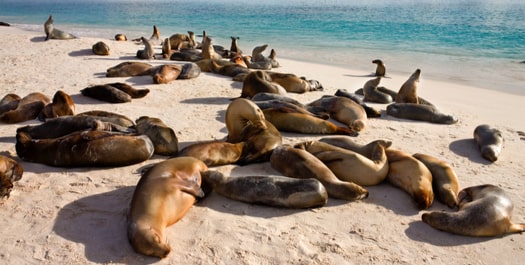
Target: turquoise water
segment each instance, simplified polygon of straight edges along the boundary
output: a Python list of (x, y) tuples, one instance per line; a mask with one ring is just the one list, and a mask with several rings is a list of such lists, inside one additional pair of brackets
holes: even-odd
[(266, 43), (282, 57), (338, 65), (369, 72), (375, 70), (371, 60), (381, 58), (387, 65), (387, 71), (411, 74), (415, 68), (421, 68), (424, 77), (446, 79), (525, 95), (525, 64), (518, 63), (525, 60), (525, 2), (516, 0), (490, 0), (356, 1), (319, 0), (263, 1), (251, 2), (231, 0), (227, 1), (200, 0), (186, 1), (144, 1), (128, 0), (46, 1), (24, 0), (10, 1), (0, 0), (0, 21), (4, 21), (29, 30), (43, 31), (43, 24), (49, 14), (53, 14), (56, 27), (73, 32), (80, 36), (112, 38), (117, 33), (124, 33), (133, 38), (151, 35), (153, 25), (157, 25), (163, 37), (192, 30), (198, 34), (204, 30), (213, 37), (215, 43), (230, 47), (230, 36), (240, 36), (239, 45), (246, 52), (250, 52), (253, 47)]

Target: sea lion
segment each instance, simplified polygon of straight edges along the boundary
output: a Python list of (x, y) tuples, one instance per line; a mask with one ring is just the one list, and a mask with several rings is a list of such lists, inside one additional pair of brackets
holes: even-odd
[(352, 100), (363, 107), (365, 111), (368, 118), (381, 117), (381, 112), (378, 110), (374, 108), (369, 106), (362, 100), (358, 97), (356, 96), (357, 94), (349, 92), (348, 90), (344, 89), (338, 89), (335, 93), (334, 95), (337, 96), (346, 97)]
[(170, 42), (169, 38), (165, 38), (165, 39), (162, 44), (162, 57), (165, 58), (170, 58), (172, 51)]
[(392, 103), (387, 106), (386, 113), (391, 116), (402, 119), (407, 119), (411, 120), (422, 121), (439, 124), (454, 124), (458, 122), (458, 119), (452, 115), (445, 114), (439, 111), (435, 106), (431, 105), (410, 103)]
[(202, 174), (203, 182), (212, 187), (213, 191), (227, 198), (244, 202), (264, 205), (276, 207), (293, 208), (306, 208), (319, 207), (323, 206), (327, 203), (328, 197), (327, 191), (320, 181), (314, 178), (304, 179), (300, 179), (274, 175), (262, 176), (240, 176), (234, 177), (230, 176), (226, 177), (223, 173), (216, 171), (207, 171)]
[(191, 79), (196, 78), (200, 75), (201, 71), (200, 67), (195, 63), (191, 62), (189, 62), (182, 65), (182, 69), (177, 79)]
[(377, 77), (374, 79), (372, 79), (368, 81), (364, 84), (363, 90), (364, 96), (364, 100), (370, 102), (386, 104), (386, 103), (390, 103), (394, 100), (393, 99), (389, 94), (381, 92), (377, 88), (380, 82), (381, 78), (382, 77)]
[(270, 61), (272, 69), (273, 68), (278, 68), (280, 67), (280, 63), (276, 60), (276, 55), (277, 55), (275, 50), (273, 49), (272, 48), (268, 57), (269, 62)]
[(395, 101), (397, 103), (413, 103), (418, 104), (419, 102), (417, 93), (417, 89), (419, 82), (421, 71), (420, 69), (416, 69), (414, 73), (409, 77), (401, 87), (396, 96)]
[(141, 36), (141, 40), (144, 45), (144, 49), (142, 50), (138, 50), (136, 54), (136, 57), (140, 59), (147, 59), (147, 60), (151, 59), (155, 59), (155, 55), (153, 47), (151, 43), (146, 38), (142, 37)]
[(253, 102), (247, 99), (238, 98), (230, 102), (226, 110), (225, 119), (226, 128), (228, 132), (227, 141), (231, 143), (237, 143), (243, 141), (242, 137), (243, 130), (249, 125), (258, 124), (261, 126), (265, 126), (265, 119), (264, 114), (260, 108)]
[(152, 70), (152, 74), (153, 82), (156, 84), (166, 84), (177, 79), (180, 75), (182, 71), (182, 66), (180, 65), (169, 64), (165, 64), (153, 68)]
[(156, 25), (153, 25), (153, 32), (149, 39), (148, 40), (151, 45), (160, 45), (162, 42), (161, 36), (159, 31)]
[(476, 144), (481, 152), (482, 157), (492, 162), (497, 161), (501, 153), (503, 146), (504, 139), (501, 131), (486, 124), (483, 124), (476, 127), (473, 134)]
[(38, 92), (34, 92), (27, 95), (20, 100), (16, 108), (5, 112), (0, 115), (0, 121), (4, 123), (13, 124), (35, 119), (36, 119), (45, 106), (52, 101), (45, 95)]
[(13, 159), (3, 155), (0, 155), (0, 198), (9, 197), (14, 185), (13, 183), (21, 179), (24, 171), (22, 165)]
[(459, 190), (459, 183), (458, 178), (451, 166), (447, 163), (435, 157), (425, 154), (417, 153), (412, 155), (424, 164), (430, 171), (432, 175), (432, 182), (433, 190), (438, 200), (445, 204), (450, 208), (453, 208), (457, 206), (458, 202), (457, 198)]
[(150, 91), (149, 89), (137, 89), (128, 84), (119, 82), (114, 82), (116, 83), (110, 83), (106, 84), (114, 87), (129, 95), (130, 95), (130, 97), (134, 99), (138, 98), (142, 98), (146, 96)]
[(152, 65), (147, 63), (141, 62), (124, 62), (117, 65), (107, 69), (106, 77), (122, 77), (139, 76), (150, 75), (150, 71), (152, 67)]
[(132, 127), (135, 125), (134, 121), (124, 115), (112, 112), (105, 111), (99, 110), (90, 110), (92, 111), (88, 111), (77, 114), (78, 115), (83, 115), (92, 116), (98, 119), (120, 125), (120, 126), (127, 127)]
[(114, 37), (116, 41), (127, 41), (127, 39), (126, 35), (119, 33), (120, 34), (116, 34), (115, 37)]
[(384, 63), (379, 59), (376, 59), (372, 61), (372, 63), (377, 65), (376, 67), (375, 76), (382, 77), (384, 77), (386, 73), (386, 68)]
[(282, 136), (276, 127), (268, 121), (264, 120), (262, 122), (248, 123), (243, 129), (241, 133), (241, 138), (243, 142), (246, 142), (241, 156), (237, 162), (237, 164), (242, 165), (253, 163), (268, 161), (274, 149), (282, 144)]
[(100, 55), (104, 56), (106, 55), (110, 55), (110, 47), (105, 43), (101, 41), (100, 41), (92, 45), (92, 52), (96, 55)]
[(22, 98), (19, 96), (15, 94), (11, 93), (7, 94), (0, 100), (0, 115), (1, 115), (6, 112), (9, 111), (13, 110), (17, 108)]
[(358, 185), (365, 186), (370, 186), (380, 184), (386, 177), (388, 173), (389, 165), (385, 151), (386, 147), (381, 142), (376, 141), (368, 145), (370, 156), (365, 156), (359, 153), (323, 142), (317, 141), (306, 141), (295, 145), (294, 147), (303, 149), (312, 154), (324, 163), (340, 180), (345, 181), (352, 182)]
[(372, 155), (375, 151), (377, 144), (382, 145), (385, 149), (390, 147), (392, 144), (392, 142), (387, 140), (374, 140), (367, 144), (360, 144), (355, 142), (354, 139), (347, 136), (332, 136), (328, 137), (324, 137), (317, 140), (320, 142), (323, 142), (335, 146), (350, 150), (358, 153), (364, 156), (368, 157), (372, 157)]
[(210, 141), (206, 141), (194, 143), (187, 146), (178, 152), (176, 156), (188, 156), (196, 158), (202, 161), (209, 167), (218, 166), (237, 163), (237, 162), (242, 156), (244, 147), (246, 146), (246, 142), (230, 143), (225, 141), (215, 140)]
[(38, 115), (38, 120), (44, 121), (49, 118), (55, 118), (60, 116), (73, 115), (75, 114), (75, 110), (76, 108), (73, 100), (70, 95), (59, 89), (54, 95), (51, 103), (47, 104)]
[(50, 15), (44, 24), (44, 28), (46, 36), (45, 40), (54, 39), (58, 39), (62, 40), (69, 39), (73, 39), (77, 38), (77, 37), (71, 34), (58, 29), (54, 28), (53, 23), (53, 19), (52, 15)]
[(296, 93), (303, 93), (311, 91), (322, 91), (324, 88), (318, 81), (314, 80), (307, 80), (303, 77), (299, 77), (294, 74), (288, 73), (271, 72), (267, 72), (270, 78), (271, 82), (276, 83), (283, 87), (287, 92)]
[(182, 61), (197, 62), (203, 59), (201, 50), (190, 48), (183, 48), (179, 50), (176, 50), (171, 53), (170, 60), (178, 61)]
[(317, 158), (305, 150), (293, 147), (290, 145), (286, 144), (275, 148), (270, 158), (270, 163), (273, 168), (287, 177), (308, 179), (309, 178), (314, 178), (320, 181), (326, 189), (329, 196), (334, 198), (348, 200), (350, 201), (363, 199), (368, 196), (368, 191), (362, 187), (354, 183), (339, 180), (331, 170)]
[(269, 60), (257, 61), (253, 61), (253, 60), (252, 56), (246, 55), (247, 56), (243, 56), (243, 60), (246, 65), (249, 69), (262, 70), (270, 70), (272, 67), (272, 62)]
[[(390, 95), (392, 99), (395, 99), (397, 96), (397, 92), (382, 86), (379, 86), (375, 89), (377, 89), (377, 91)], [(433, 104), (429, 101), (419, 96), (418, 97), (418, 104), (422, 104), (429, 105), (433, 106)], [(362, 95), (364, 96), (363, 88), (359, 88), (361, 89), (357, 89), (354, 93), (357, 95)]]
[(346, 125), (351, 129), (358, 132), (362, 130), (366, 127), (367, 121), (367, 116), (366, 112), (363, 107), (352, 100), (348, 98), (344, 97), (336, 96), (325, 96), (306, 105), (312, 107), (319, 108), (323, 112), (328, 113), (330, 117)]
[(250, 71), (247, 67), (240, 65), (236, 63), (220, 63), (216, 60), (212, 60), (210, 61), (211, 65), (211, 72), (222, 75), (231, 77), (235, 77), (239, 75), (240, 74), (246, 74), (246, 75), (250, 73)]
[(157, 154), (167, 156), (175, 155), (178, 151), (178, 139), (173, 129), (166, 125), (163, 121), (158, 118), (151, 117), (145, 116), (141, 116), (134, 122), (136, 123), (135, 127), (136, 131), (140, 134), (147, 135), (153, 144), (154, 146), (154, 153)]
[(81, 90), (81, 94), (85, 96), (103, 101), (111, 103), (122, 103), (131, 102), (132, 98), (130, 95), (120, 90), (113, 86), (106, 84), (102, 85), (95, 85), (87, 87)]
[(166, 228), (182, 219), (195, 202), (196, 197), (203, 197), (204, 193), (200, 187), (202, 179), (201, 174), (209, 168), (201, 161), (190, 157), (179, 157), (172, 158), (156, 164), (145, 172), (140, 179), (135, 189), (131, 200), (128, 218), (127, 233), (128, 239), (134, 250), (141, 254), (163, 258), (169, 254), (171, 249), (167, 241), (165, 233)]
[(103, 131), (84, 130), (86, 131), (78, 131), (58, 138), (48, 139), (33, 139), (27, 134), (19, 131), (16, 135), (16, 143), (15, 147), (18, 156), (25, 161), (44, 164), (57, 167), (97, 167), (124, 166), (142, 162), (150, 158), (154, 152), (154, 147), (150, 139), (145, 135), (134, 135)]
[(169, 37), (170, 46), (174, 49), (176, 50), (180, 50), (184, 48), (196, 48), (195, 36), (194, 32), (190, 31), (186, 31), (188, 32), (188, 34), (184, 34), (178, 33), (174, 34)]
[(264, 71), (253, 71), (248, 74), (243, 81), (243, 85), (240, 98), (252, 98), (255, 94), (264, 92), (267, 93), (271, 93), (285, 95), (286, 93), (285, 89), (275, 83), (272, 83), (271, 79), (268, 74)]
[(235, 53), (238, 54), (242, 54), (242, 50), (239, 48), (238, 43), (239, 37), (237, 37), (231, 36), (231, 42), (230, 51)]
[(254, 62), (268, 61), (266, 57), (262, 54), (267, 48), (268, 46), (268, 44), (264, 44), (264, 45), (257, 46), (253, 48), (251, 56), (251, 61)]
[(397, 149), (387, 148), (386, 153), (389, 164), (389, 171), (386, 179), (393, 185), (405, 191), (415, 200), (417, 207), (421, 210), (429, 208), (432, 204), (434, 199), (434, 195), (432, 187), (432, 175), (428, 168), (420, 161), (406, 152)]
[[(304, 105), (300, 104), (299, 105), (295, 104), (290, 101), (277, 99), (269, 100), (253, 100), (256, 96), (262, 93), (257, 93), (251, 100), (260, 108), (264, 111), (265, 109), (280, 108), (284, 108), (288, 109), (292, 112), (294, 112), (312, 116), (318, 118), (325, 120), (329, 118), (329, 114), (319, 115), (311, 112), (306, 109)], [(272, 94), (270, 93), (264, 93), (267, 94)], [(273, 94), (276, 95), (278, 94)]]
[(207, 36), (207, 37), (204, 38), (202, 44), (202, 58), (204, 59), (221, 60), (222, 58), (222, 56), (216, 52), (213, 46), (213, 42), (211, 38)]
[(458, 196), (459, 206), (459, 210), (456, 212), (433, 211), (422, 215), (422, 221), (439, 230), (455, 234), (470, 236), (485, 237), (503, 235), (509, 233), (520, 233), (525, 231), (525, 223), (518, 224), (512, 223), (511, 218), (513, 207), (513, 203), (504, 190), (496, 186), (489, 184), (483, 184), (485, 185), (471, 186), (460, 191)]
[(10, 25), (10, 24), (6, 22), (0, 21), (0, 26), (2, 26), (9, 27)]

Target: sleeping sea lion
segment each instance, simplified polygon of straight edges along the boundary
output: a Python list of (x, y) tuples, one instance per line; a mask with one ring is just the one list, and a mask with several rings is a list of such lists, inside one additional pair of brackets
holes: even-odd
[(61, 90), (58, 90), (53, 97), (52, 102), (46, 105), (39, 114), (38, 117), (39, 120), (44, 121), (49, 118), (55, 118), (61, 116), (74, 115), (76, 107), (73, 100), (70, 95)]
[(153, 144), (154, 146), (154, 153), (157, 154), (167, 156), (175, 155), (178, 151), (178, 139), (173, 129), (166, 125), (163, 121), (158, 118), (151, 117), (145, 116), (141, 116), (134, 122), (136, 123), (135, 128), (138, 134), (147, 135)]
[(9, 198), (11, 192), (14, 186), (13, 183), (21, 179), (24, 171), (22, 165), (13, 159), (3, 155), (0, 155), (0, 199), (5, 197)]
[(366, 112), (363, 107), (352, 100), (348, 98), (344, 97), (336, 96), (325, 96), (308, 104), (309, 107), (314, 107), (319, 109), (323, 112), (328, 113), (330, 117), (346, 125), (351, 129), (358, 132), (362, 130), (366, 127), (367, 121), (367, 116)]
[(188, 156), (196, 158), (202, 161), (209, 167), (218, 166), (237, 163), (237, 161), (241, 158), (246, 142), (230, 143), (225, 141), (215, 140), (207, 141), (199, 142), (192, 144), (185, 147), (177, 153), (177, 156)]
[(177, 79), (180, 75), (182, 71), (182, 66), (180, 65), (169, 64), (165, 64), (153, 68), (151, 72), (152, 72), (152, 76), (154, 84), (166, 84)]
[(481, 152), (482, 157), (492, 162), (496, 161), (500, 155), (502, 150), (504, 140), (501, 131), (488, 125), (484, 124), (476, 127), (473, 134), (474, 135), (474, 139), (478, 147)]
[(113, 86), (106, 84), (102, 85), (95, 85), (87, 87), (81, 90), (81, 94), (85, 96), (103, 101), (111, 103), (122, 103), (131, 102), (132, 98), (130, 95), (124, 92)]
[(122, 77), (139, 76), (150, 75), (150, 71), (152, 67), (152, 65), (147, 63), (141, 62), (122, 62), (122, 63), (107, 69), (106, 77)]
[(100, 55), (104, 56), (106, 55), (110, 55), (110, 50), (109, 46), (105, 43), (101, 41), (99, 41), (92, 46), (92, 52), (96, 55)]
[(286, 93), (285, 89), (275, 83), (272, 82), (270, 76), (264, 71), (253, 71), (248, 74), (244, 79), (240, 98), (250, 98), (259, 93), (271, 93), (285, 95)]
[(45, 106), (52, 101), (45, 95), (41, 93), (37, 92), (33, 92), (20, 99), (16, 108), (5, 112), (0, 115), (0, 122), (11, 124), (18, 123), (30, 120), (36, 119)]
[(398, 118), (405, 119), (420, 121), (424, 121), (432, 123), (441, 124), (454, 124), (458, 122), (457, 118), (451, 115), (445, 114), (439, 111), (435, 106), (431, 105), (410, 103), (392, 103), (387, 106), (386, 113), (391, 116)]

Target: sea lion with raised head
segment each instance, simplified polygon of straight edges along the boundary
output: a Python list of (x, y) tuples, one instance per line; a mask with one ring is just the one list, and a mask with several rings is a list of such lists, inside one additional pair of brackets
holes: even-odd
[(364, 100), (370, 102), (386, 104), (386, 103), (390, 103), (394, 100), (393, 99), (389, 94), (381, 92), (377, 88), (380, 82), (381, 78), (382, 77), (377, 77), (374, 79), (372, 79), (368, 81), (364, 84), (363, 90), (364, 96)]
[(106, 77), (122, 77), (139, 76), (150, 75), (150, 71), (152, 67), (152, 65), (147, 63), (141, 62), (122, 62), (122, 63), (107, 69)]
[(350, 201), (363, 199), (368, 196), (368, 191), (355, 183), (343, 181), (337, 178), (331, 170), (317, 158), (306, 150), (295, 148), (290, 145), (285, 144), (274, 149), (270, 159), (271, 166), (276, 170), (287, 177), (298, 178), (314, 178), (320, 181), (326, 189), (329, 196), (334, 198), (348, 200)]
[(231, 164), (235, 164), (241, 158), (246, 142), (230, 143), (225, 141), (215, 140), (210, 141), (206, 141), (194, 143), (189, 145), (185, 147), (177, 153), (177, 156), (188, 156), (196, 158), (202, 161), (209, 167), (225, 165)]
[(501, 131), (486, 124), (484, 124), (476, 127), (473, 134), (476, 143), (478, 147), (481, 152), (482, 157), (494, 163), (499, 157), (501, 153), (503, 146), (504, 140)]
[(152, 43), (144, 37), (141, 37), (141, 40), (144, 45), (144, 49), (140, 50), (137, 50), (136, 57), (140, 59), (147, 59), (145, 60), (155, 59), (155, 54), (154, 49)]
[(14, 182), (19, 181), (22, 177), (24, 171), (22, 165), (13, 159), (4, 155), (0, 155), (0, 199), (5, 197), (9, 198), (11, 192), (14, 186)]
[(52, 15), (50, 15), (44, 24), (44, 28), (46, 36), (45, 40), (54, 39), (64, 40), (67, 39), (73, 39), (77, 38), (77, 37), (71, 34), (58, 29), (54, 28), (53, 23), (53, 19)]
[(460, 191), (458, 196), (459, 206), (459, 210), (456, 212), (435, 211), (422, 214), (422, 221), (439, 230), (455, 234), (482, 237), (498, 236), (510, 233), (521, 233), (525, 231), (525, 223), (516, 224), (511, 221), (511, 217), (513, 209), (513, 203), (510, 197), (506, 194), (504, 190), (494, 185), (488, 184), (473, 186), (464, 189)]
[(171, 249), (165, 234), (165, 230), (170, 226), (182, 219), (195, 202), (197, 198), (203, 197), (204, 193), (201, 188), (201, 174), (209, 168), (201, 161), (197, 159), (189, 157), (178, 157), (166, 160), (156, 164), (150, 168), (143, 174), (135, 188), (131, 202), (128, 217), (127, 233), (128, 239), (134, 250), (138, 253), (155, 257), (164, 258), (170, 253)]
[(293, 208), (310, 208), (323, 206), (327, 203), (328, 197), (327, 191), (321, 182), (314, 178), (304, 179), (299, 179), (276, 175), (258, 176), (226, 176), (222, 173), (217, 171), (207, 171), (202, 174), (203, 184), (209, 185), (215, 192), (227, 198), (248, 203), (259, 204), (276, 207)]
[(386, 109), (386, 113), (391, 116), (402, 119), (414, 120), (418, 121), (422, 121), (439, 124), (454, 124), (458, 122), (458, 119), (452, 115), (445, 114), (438, 110), (435, 106), (431, 105), (411, 103), (390, 103)]
[(21, 99), (18, 103), (16, 108), (5, 112), (0, 115), (0, 122), (11, 124), (23, 122), (30, 120), (36, 119), (45, 106), (52, 101), (45, 95), (38, 92), (34, 92), (27, 95)]
[(136, 123), (135, 127), (136, 131), (140, 134), (147, 135), (152, 142), (154, 146), (154, 153), (157, 154), (167, 156), (175, 155), (178, 151), (178, 139), (173, 129), (164, 123), (161, 119), (152, 117), (145, 116), (141, 116), (134, 122)]
[(286, 95), (286, 90), (277, 84), (272, 82), (270, 77), (265, 71), (261, 71), (257, 70), (259, 71), (254, 71), (249, 73), (244, 79), (240, 98), (250, 98), (259, 93), (272, 93), (277, 94)]
[(372, 63), (377, 65), (376, 68), (375, 72), (375, 76), (382, 77), (384, 77), (386, 73), (386, 67), (384, 63), (379, 59), (376, 59), (372, 61)]
[(159, 31), (156, 25), (153, 25), (153, 32), (152, 34), (148, 40), (151, 45), (161, 45), (162, 43), (162, 39)]
[[(358, 132), (362, 130), (366, 127), (367, 121), (367, 114), (363, 107), (349, 98), (337, 96), (323, 96), (323, 97), (306, 105), (316, 108), (322, 112), (328, 113), (330, 117), (346, 125), (351, 129)], [(317, 113), (319, 112), (311, 111)]]
[(203, 38), (202, 47), (202, 58), (205, 59), (220, 60), (223, 58), (220, 54), (216, 52), (214, 48), (212, 39), (210, 37), (206, 36), (207, 37)]
[(47, 104), (38, 115), (38, 120), (44, 121), (49, 118), (55, 118), (61, 116), (65, 116), (74, 115), (76, 108), (73, 100), (70, 95), (59, 89), (54, 95), (51, 103)]
[(98, 42), (92, 45), (92, 52), (96, 55), (101, 55), (103, 56), (110, 55), (110, 47), (105, 43), (101, 41)]
[(276, 56), (277, 55), (275, 49), (271, 49), (269, 56), (268, 55), (268, 60), (270, 61), (272, 69), (273, 68), (278, 68), (280, 67), (280, 63), (277, 61)]
[(399, 90), (396, 96), (395, 101), (397, 103), (413, 103), (418, 104), (419, 102), (417, 90), (419, 82), (421, 71), (420, 69), (416, 69), (414, 73), (405, 81)]
[(171, 54), (172, 54), (172, 50), (169, 38), (165, 38), (165, 39), (162, 44), (162, 57), (165, 58), (170, 58)]

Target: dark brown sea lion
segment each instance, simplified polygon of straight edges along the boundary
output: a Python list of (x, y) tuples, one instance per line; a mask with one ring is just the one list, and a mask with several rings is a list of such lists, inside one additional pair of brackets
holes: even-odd
[(437, 229), (454, 234), (483, 237), (498, 236), (510, 233), (521, 233), (525, 231), (525, 223), (517, 224), (512, 222), (511, 218), (513, 207), (513, 203), (504, 190), (496, 186), (489, 184), (474, 186), (463, 189), (458, 195), (459, 205), (459, 210), (456, 212), (450, 212), (436, 211), (422, 214), (422, 221)]
[(223, 196), (231, 199), (249, 203), (259, 204), (276, 207), (295, 208), (305, 208), (320, 207), (325, 205), (328, 199), (327, 191), (321, 182), (314, 178), (306, 179), (300, 179), (274, 175), (262, 176), (239, 176), (235, 177), (229, 176), (227, 177), (219, 171), (207, 171), (202, 174), (203, 182), (212, 187), (213, 191)]
[(164, 258), (170, 253), (171, 249), (168, 243), (165, 233), (166, 228), (182, 219), (195, 202), (196, 197), (203, 197), (204, 193), (200, 187), (202, 179), (201, 174), (209, 168), (201, 161), (190, 157), (179, 157), (177, 158), (172, 158), (156, 164), (144, 173), (140, 179), (134, 191), (129, 210), (127, 230), (128, 239), (134, 250), (139, 253), (146, 255)]
[(211, 70), (213, 73), (222, 75), (226, 76), (235, 77), (240, 74), (246, 74), (246, 75), (250, 73), (250, 71), (247, 67), (240, 65), (236, 63), (219, 63), (219, 62), (215, 60), (210, 60), (211, 66)]
[(340, 96), (349, 98), (355, 102), (363, 107), (366, 113), (368, 118), (381, 117), (381, 112), (378, 110), (374, 108), (369, 106), (362, 100), (356, 96), (357, 94), (349, 92), (345, 89), (339, 89), (335, 92), (334, 96)]
[(122, 91), (131, 96), (131, 98), (142, 98), (146, 96), (150, 91), (149, 89), (137, 89), (125, 83), (117, 82), (115, 83), (110, 83), (106, 84), (114, 87)]
[(18, 107), (19, 103), (22, 98), (16, 94), (10, 93), (6, 95), (0, 100), (0, 115), (8, 111), (16, 109)]
[(386, 149), (389, 165), (389, 171), (386, 179), (393, 185), (405, 191), (415, 200), (417, 206), (421, 211), (428, 208), (433, 204), (434, 196), (432, 185), (432, 175), (428, 168), (424, 164), (408, 153), (395, 149), (390, 148)]
[(13, 159), (6, 156), (0, 155), (0, 199), (5, 197), (9, 198), (11, 192), (14, 186), (13, 183), (21, 179), (24, 171), (22, 165)]
[(285, 144), (274, 149), (270, 159), (271, 166), (276, 170), (287, 177), (307, 179), (310, 178), (314, 178), (320, 181), (326, 189), (329, 196), (335, 198), (353, 201), (362, 199), (368, 197), (368, 191), (355, 183), (342, 181), (337, 178), (332, 171), (317, 158), (305, 150), (293, 147)]
[(447, 163), (435, 157), (425, 154), (419, 153), (412, 155), (424, 164), (429, 169), (432, 174), (432, 181), (433, 191), (437, 199), (448, 206), (448, 207), (453, 208), (457, 206), (458, 202), (457, 198), (459, 190), (459, 183), (458, 178), (451, 166)]
[(48, 139), (33, 139), (27, 134), (23, 132), (18, 132), (16, 136), (16, 143), (15, 147), (18, 156), (25, 161), (45, 164), (50, 166), (63, 167), (99, 167), (124, 166), (139, 163), (148, 159), (152, 156), (154, 149), (152, 142), (146, 135), (134, 135), (103, 131), (85, 130), (87, 131), (78, 131), (58, 138)]
[(243, 150), (246, 144), (245, 142), (231, 143), (225, 141), (215, 140), (210, 141), (206, 141), (194, 143), (187, 146), (178, 152), (176, 156), (188, 156), (196, 158), (202, 161), (209, 167), (218, 166), (237, 163), (237, 162), (241, 157), (243, 153)]
[(92, 46), (92, 52), (96, 55), (101, 55), (105, 56), (106, 55), (110, 55), (110, 47), (105, 43), (101, 41), (99, 41)]
[(116, 41), (127, 41), (127, 39), (126, 35), (119, 33), (120, 34), (116, 34), (115, 37), (114, 37)]
[(299, 77), (294, 74), (288, 73), (271, 72), (267, 72), (269, 76), (271, 81), (278, 84), (284, 88), (287, 92), (298, 93), (303, 93), (311, 91), (321, 91), (324, 89), (318, 81), (314, 80), (307, 80), (303, 77)]
[(152, 74), (153, 82), (156, 84), (166, 84), (177, 79), (180, 75), (182, 71), (182, 66), (180, 65), (169, 64), (165, 64), (153, 68), (152, 70)]
[(55, 118), (60, 116), (73, 115), (75, 114), (75, 110), (76, 108), (73, 100), (70, 95), (59, 89), (54, 95), (51, 103), (47, 104), (38, 115), (38, 120), (44, 121), (49, 118)]
[(87, 87), (81, 90), (81, 94), (88, 97), (111, 103), (122, 103), (131, 102), (132, 98), (131, 96), (113, 86), (106, 84), (102, 85), (95, 85)]
[(195, 63), (191, 62), (189, 62), (182, 65), (182, 69), (180, 74), (177, 79), (191, 79), (196, 78), (200, 75), (201, 71), (200, 67)]
[(0, 122), (12, 124), (26, 121), (36, 119), (45, 106), (52, 101), (45, 95), (38, 92), (34, 92), (27, 95), (20, 100), (16, 108), (5, 112), (0, 115)]
[(44, 24), (44, 28), (46, 36), (45, 40), (54, 39), (58, 39), (62, 40), (69, 39), (73, 39), (78, 38), (71, 34), (58, 29), (54, 28), (53, 23), (53, 18), (51, 14)]
[(141, 40), (144, 45), (144, 49), (142, 50), (138, 50), (136, 54), (136, 57), (140, 59), (147, 59), (147, 60), (151, 59), (155, 59), (155, 55), (152, 43), (150, 43), (150, 41), (143, 37), (141, 37)]
[(10, 24), (6, 22), (0, 21), (0, 26), (4, 26), (9, 27), (10, 25)]
[(147, 135), (153, 143), (154, 147), (154, 153), (156, 154), (168, 156), (175, 155), (178, 151), (178, 139), (173, 129), (166, 125), (163, 121), (158, 118), (151, 117), (145, 116), (140, 116), (136, 121), (135, 130), (136, 128), (137, 133)]
[(372, 79), (368, 81), (364, 84), (363, 90), (364, 96), (364, 100), (369, 102), (380, 103), (384, 104), (393, 102), (393, 98), (388, 94), (380, 91), (377, 88), (380, 82), (381, 78), (382, 77), (377, 77), (374, 79)]
[(243, 81), (243, 85), (241, 94), (240, 98), (249, 98), (253, 97), (256, 93), (271, 93), (285, 95), (286, 91), (281, 87), (275, 83), (272, 83), (271, 79), (268, 74), (264, 71), (253, 71), (248, 74)]
[(382, 77), (384, 77), (386, 73), (386, 68), (384, 63), (379, 59), (376, 59), (371, 62), (377, 65), (376, 67), (375, 76)]
[(330, 117), (346, 125), (351, 129), (358, 132), (362, 130), (366, 127), (367, 121), (367, 116), (366, 112), (363, 107), (352, 100), (348, 98), (344, 97), (336, 96), (325, 96), (308, 104), (309, 107), (313, 107), (320, 108), (324, 112), (328, 113)]
[(127, 127), (132, 127), (135, 125), (134, 121), (124, 115), (112, 112), (105, 111), (99, 110), (90, 110), (92, 111), (88, 111), (77, 114), (78, 115), (83, 115), (92, 116), (98, 119), (120, 125), (120, 126)]
[(142, 62), (124, 62), (117, 65), (107, 69), (106, 77), (122, 77), (139, 76), (150, 75), (150, 71), (152, 67), (152, 65)]
[(482, 157), (494, 163), (499, 157), (501, 153), (503, 147), (504, 139), (501, 131), (486, 124), (484, 124), (476, 127), (473, 134), (476, 143), (478, 147), (481, 152)]
[(417, 93), (417, 89), (419, 82), (421, 71), (420, 69), (416, 69), (414, 73), (409, 77), (401, 87), (396, 96), (395, 101), (397, 103), (413, 103), (418, 104), (419, 102)]
[(235, 53), (238, 54), (242, 54), (242, 50), (239, 48), (238, 43), (239, 37), (237, 37), (231, 36), (231, 42), (230, 51)]
[(454, 124), (458, 122), (457, 118), (451, 115), (445, 114), (439, 111), (435, 106), (423, 104), (407, 103), (392, 103), (387, 106), (386, 113), (391, 116), (398, 118), (405, 119), (420, 121), (424, 121), (432, 123), (443, 124)]

